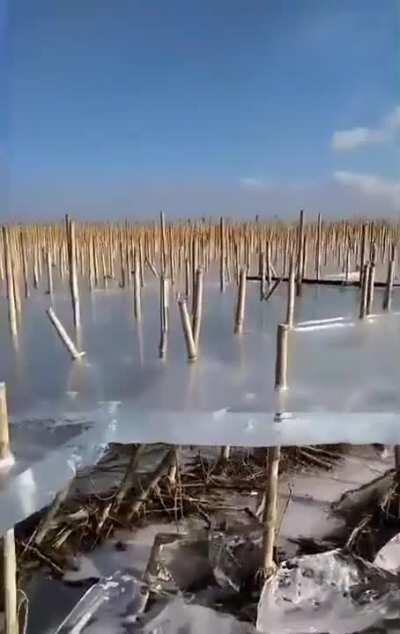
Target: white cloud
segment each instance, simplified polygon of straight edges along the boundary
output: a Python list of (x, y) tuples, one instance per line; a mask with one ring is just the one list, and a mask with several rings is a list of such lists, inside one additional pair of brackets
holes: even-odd
[(387, 127), (391, 130), (395, 130), (400, 129), (400, 106), (397, 106), (388, 116), (386, 119), (386, 123)]
[(337, 151), (349, 151), (367, 145), (378, 143), (382, 143), (391, 140), (394, 136), (395, 132), (400, 129), (400, 106), (398, 106), (390, 113), (389, 113), (378, 127), (374, 128), (362, 127), (355, 127), (347, 130), (335, 131), (332, 137), (332, 148)]
[(334, 150), (343, 151), (352, 150), (358, 147), (369, 144), (382, 142), (386, 140), (388, 134), (383, 130), (375, 130), (362, 127), (358, 127), (348, 130), (334, 132), (332, 139), (332, 146)]
[(381, 198), (382, 202), (388, 203), (394, 208), (400, 208), (400, 181), (392, 181), (373, 174), (358, 173), (349, 171), (336, 171), (333, 178), (339, 183), (363, 194), (369, 197)]
[(244, 189), (251, 190), (256, 190), (263, 189), (267, 187), (267, 184), (262, 180), (258, 178), (250, 177), (244, 177), (239, 180), (240, 187)]

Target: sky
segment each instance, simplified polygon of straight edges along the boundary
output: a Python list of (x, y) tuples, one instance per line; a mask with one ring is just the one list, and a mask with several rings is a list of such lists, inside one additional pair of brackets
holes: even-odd
[(8, 0), (0, 0), (0, 78), (5, 89), (0, 100), (0, 186), (3, 192), (0, 214), (17, 220), (60, 217), (67, 211), (78, 217), (108, 219), (129, 216), (148, 218), (163, 209), (168, 215), (295, 216), (301, 208), (312, 215), (393, 215), (400, 210), (400, 5), (398, 0), (118, 0)]

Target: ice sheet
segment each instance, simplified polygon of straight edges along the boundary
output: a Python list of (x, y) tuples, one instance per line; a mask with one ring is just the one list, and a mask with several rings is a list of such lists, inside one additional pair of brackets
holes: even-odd
[(387, 618), (389, 631), (391, 620), (397, 620), (400, 615), (400, 600), (399, 577), (350, 554), (336, 550), (313, 555), (293, 558), (283, 563), (274, 578), (263, 587), (258, 610), (257, 629), (266, 634), (297, 634), (301, 632), (328, 632), (332, 634), (351, 634), (364, 631), (370, 627), (381, 624)]
[[(20, 448), (18, 445), (16, 465), (8, 475), (3, 474), (0, 484), (0, 502), (2, 509), (0, 517), (0, 528), (1, 532), (48, 504), (55, 495), (75, 474), (77, 469), (98, 461), (108, 443), (149, 443), (162, 442), (179, 445), (224, 445), (258, 447), (277, 445), (286, 446), (344, 442), (356, 444), (369, 444), (375, 442), (386, 444), (400, 444), (400, 432), (399, 417), (397, 413), (346, 414), (326, 413), (292, 414), (277, 421), (273, 414), (252, 412), (236, 412), (225, 410), (212, 413), (200, 412), (168, 412), (153, 410), (135, 410), (134, 403), (128, 402), (124, 404), (103, 404), (96, 409), (75, 417), (70, 414), (66, 423), (50, 419), (45, 423), (54, 439), (61, 438), (60, 443), (47, 448), (40, 459), (29, 460), (29, 447), (24, 442), (24, 436), (21, 428), (25, 422), (11, 424), (12, 438), (18, 429)], [(77, 433), (65, 442), (66, 427), (70, 430), (76, 424)], [(44, 422), (37, 419), (38, 432), (43, 433)], [(29, 424), (30, 434), (35, 423), (31, 420)], [(28, 456), (23, 453), (28, 448)]]
[[(75, 475), (78, 469), (97, 462), (103, 453), (105, 446), (107, 425), (103, 423), (97, 425), (88, 421), (84, 424), (77, 417), (74, 422), (70, 420), (58, 423), (52, 420), (25, 421), (19, 424), (11, 424), (11, 438), (16, 457), (15, 464), (9, 472), (3, 472), (0, 477), (0, 533), (33, 514), (51, 502), (55, 496)], [(44, 443), (39, 446), (38, 439)], [(34, 432), (36, 426), (37, 436)], [(47, 435), (47, 441), (43, 440)]]
[[(244, 331), (242, 336), (233, 335), (233, 327), (236, 292), (232, 286), (222, 295), (215, 284), (208, 281), (205, 287), (203, 320), (201, 326), (199, 359), (195, 364), (188, 364), (183, 335), (175, 301), (172, 296), (167, 358), (164, 362), (158, 359), (159, 329), (158, 286), (149, 284), (142, 291), (143, 318), (140, 325), (133, 320), (132, 290), (98, 290), (91, 295), (81, 290), (82, 327), (78, 346), (87, 352), (82, 362), (72, 362), (45, 315), (49, 300), (47, 296), (35, 293), (25, 304), (19, 338), (12, 346), (7, 319), (7, 306), (3, 297), (0, 301), (0, 380), (6, 381), (10, 413), (28, 418), (32, 410), (43, 405), (68, 409), (74, 404), (77, 410), (95, 408), (98, 401), (134, 401), (135, 407), (185, 411), (198, 410), (212, 411), (224, 408), (275, 412), (274, 378), (277, 323), (286, 317), (286, 285), (282, 284), (268, 302), (260, 302), (258, 284), (248, 282)], [(397, 388), (400, 381), (400, 316), (391, 315), (362, 323), (357, 319), (359, 292), (356, 288), (304, 287), (302, 297), (296, 300), (296, 321), (338, 317), (355, 320), (353, 327), (341, 327), (292, 333), (289, 340), (288, 391), (285, 406), (290, 411), (400, 411), (400, 392)], [(58, 293), (54, 299), (55, 311), (69, 332), (74, 333), (69, 295)], [(373, 311), (379, 313), (383, 293), (379, 288)], [(400, 309), (400, 291), (394, 291), (393, 310)]]

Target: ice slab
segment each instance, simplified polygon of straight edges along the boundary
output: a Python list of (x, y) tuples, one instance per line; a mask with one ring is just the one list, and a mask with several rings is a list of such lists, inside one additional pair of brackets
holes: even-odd
[(387, 570), (391, 572), (395, 572), (400, 573), (400, 533), (396, 535), (388, 542), (385, 545), (378, 553), (373, 563), (383, 569)]
[(118, 571), (111, 576), (101, 579), (89, 589), (56, 631), (55, 634), (71, 634), (108, 633), (121, 631), (121, 625), (124, 621), (123, 614), (130, 613), (134, 615), (136, 611), (135, 604), (140, 604), (140, 585), (134, 577), (125, 571)]
[(180, 595), (175, 598), (152, 610), (146, 614), (146, 624), (136, 623), (137, 615), (137, 609), (140, 604), (140, 584), (128, 575), (118, 572), (113, 575), (100, 581), (89, 589), (57, 630), (55, 634), (108, 634), (126, 631), (133, 631), (144, 634), (171, 634), (175, 632), (184, 632), (188, 634), (204, 634), (204, 632), (218, 632), (222, 634), (256, 634), (255, 628), (247, 623), (240, 623), (231, 615), (219, 613), (212, 609), (204, 606), (188, 604)]
[(255, 629), (250, 623), (242, 623), (238, 621), (231, 615), (219, 613), (212, 609), (198, 605), (192, 605), (185, 603), (181, 597), (177, 597), (174, 601), (167, 603), (164, 609), (158, 615), (142, 628), (137, 631), (146, 634), (169, 634), (175, 632), (183, 632), (186, 634), (203, 634), (207, 632), (217, 632), (220, 634), (257, 634)]
[(399, 619), (400, 613), (400, 598), (399, 577), (359, 558), (336, 550), (314, 555), (293, 558), (283, 563), (274, 578), (264, 586), (259, 603), (257, 623), (257, 629), (266, 634), (296, 634), (300, 632), (328, 632), (332, 634), (350, 634), (363, 631), (367, 628), (381, 624), (383, 620)]
[(41, 509), (52, 501), (57, 493), (75, 476), (77, 470), (97, 462), (103, 454), (107, 441), (106, 424), (95, 425), (88, 422), (82, 423), (81, 418), (74, 421), (58, 422), (51, 420), (24, 421), (23, 423), (14, 423), (10, 425), (12, 446), (15, 453), (15, 463), (9, 471), (0, 474), (0, 533), (13, 526)]
[[(3, 473), (0, 480), (0, 502), (2, 510), (0, 517), (0, 531), (2, 532), (47, 505), (74, 475), (78, 469), (98, 461), (108, 443), (164, 443), (176, 445), (265, 447), (279, 445), (283, 446), (342, 443), (365, 444), (377, 443), (388, 444), (400, 444), (400, 413), (351, 413), (339, 415), (335, 413), (295, 413), (278, 416), (270, 413), (222, 410), (215, 412), (171, 412), (135, 409), (133, 403), (105, 404), (74, 418), (71, 414), (66, 420), (52, 419), (11, 423), (12, 446), (16, 454), (15, 464), (8, 473)], [(32, 440), (35, 436), (35, 424), (41, 441), (36, 448)]]

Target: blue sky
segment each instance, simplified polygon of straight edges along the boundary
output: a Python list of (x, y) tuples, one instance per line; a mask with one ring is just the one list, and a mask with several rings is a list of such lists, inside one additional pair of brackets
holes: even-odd
[(256, 213), (294, 215), (303, 206), (312, 213), (392, 213), (400, 209), (399, 143), (400, 139), (399, 50), (399, 5), (397, 0), (206, 0), (83, 0), (13, 0), (8, 7), (5, 35), (8, 84), (2, 154), (6, 153), (8, 168), (8, 213), (18, 218), (58, 216), (68, 210), (79, 216), (103, 218), (133, 215), (146, 218), (164, 208), (169, 215), (222, 214), (250, 216)]

